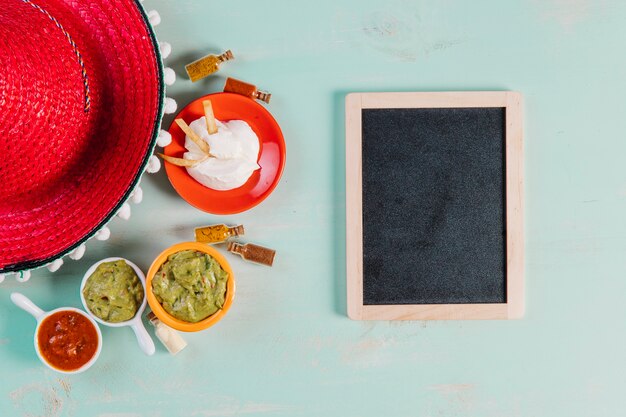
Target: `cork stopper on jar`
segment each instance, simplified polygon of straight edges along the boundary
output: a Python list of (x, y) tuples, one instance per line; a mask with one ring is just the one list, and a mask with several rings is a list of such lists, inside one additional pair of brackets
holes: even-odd
[(147, 315), (148, 320), (152, 323), (150, 324), (155, 324), (160, 321), (153, 312), (149, 312)]
[(227, 61), (235, 58), (231, 50), (228, 50), (218, 56), (218, 58), (220, 61), (221, 62)]
[(256, 95), (256, 99), (257, 99), (266, 103), (268, 103), (270, 102), (271, 94), (267, 92), (259, 90), (257, 90)]
[(227, 249), (227, 251), (232, 252), (230, 253), (242, 254), (242, 253), (244, 249), (242, 244), (235, 242), (231, 242), (233, 241), (229, 242)]

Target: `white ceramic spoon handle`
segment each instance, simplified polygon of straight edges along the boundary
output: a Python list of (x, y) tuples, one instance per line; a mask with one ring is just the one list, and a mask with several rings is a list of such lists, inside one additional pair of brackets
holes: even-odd
[(143, 352), (148, 355), (153, 355), (155, 352), (155, 346), (153, 341), (143, 324), (139, 319), (130, 325), (133, 330), (135, 334), (140, 347)]
[(12, 301), (15, 305), (29, 313), (38, 320), (46, 313), (37, 306), (29, 299), (21, 293), (13, 292), (10, 297)]

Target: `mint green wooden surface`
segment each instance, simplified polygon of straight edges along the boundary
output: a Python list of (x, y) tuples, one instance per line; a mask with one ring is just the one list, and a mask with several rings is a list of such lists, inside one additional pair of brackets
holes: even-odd
[[(608, 0), (486, 1), (188, 1), (145, 0), (146, 9), (158, 9), (164, 22), (156, 28), (159, 39), (171, 42), (174, 50), (166, 64), (173, 66), (180, 79), (169, 92), (182, 105), (201, 94), (220, 90), (227, 75), (250, 81), (274, 94), (269, 108), (283, 128), (288, 150), (287, 164), (281, 184), (263, 204), (244, 214), (218, 217), (199, 212), (177, 197), (163, 172), (143, 180), (145, 203), (134, 207), (131, 221), (114, 220), (110, 241), (90, 243), (82, 261), (69, 261), (55, 276), (39, 270), (26, 285), (8, 279), (0, 287), (0, 416), (64, 417), (209, 416), (386, 416), (581, 417), (626, 415), (626, 167), (626, 25), (626, 3)], [(525, 95), (527, 317), (519, 321), (434, 322), (352, 322), (345, 315), (343, 96), (349, 91), (421, 91), (488, 89), (520, 90)], [(185, 335), (189, 348), (172, 358), (159, 343), (155, 357), (142, 355), (129, 328), (102, 328), (105, 344), (99, 361), (85, 375), (58, 375), (37, 362), (32, 342), (35, 320), (9, 303), (9, 293), (19, 289), (46, 310), (64, 305), (79, 306), (78, 286), (84, 271), (94, 262), (108, 256), (126, 256), (145, 270), (159, 251), (176, 242), (191, 239), (193, 226), (215, 222), (244, 223), (248, 239), (279, 251), (273, 269), (246, 264), (229, 255), (237, 277), (237, 295), (233, 307), (224, 320), (206, 332)], [(231, 47), (237, 60), (224, 64), (218, 76), (192, 85), (183, 74), (183, 65), (209, 51), (217, 51)]]

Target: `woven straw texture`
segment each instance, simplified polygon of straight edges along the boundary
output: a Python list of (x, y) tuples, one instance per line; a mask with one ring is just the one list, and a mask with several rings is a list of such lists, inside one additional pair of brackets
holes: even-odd
[(77, 247), (111, 219), (135, 186), (153, 149), (160, 122), (163, 93), (161, 64), (154, 36), (141, 7), (133, 0), (0, 0), (0, 147), (4, 152), (0, 160), (0, 272), (15, 271), (43, 265)]

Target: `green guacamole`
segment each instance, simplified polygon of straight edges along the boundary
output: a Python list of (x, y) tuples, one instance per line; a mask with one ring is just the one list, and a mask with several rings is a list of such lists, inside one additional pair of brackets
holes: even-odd
[(144, 297), (144, 288), (134, 269), (123, 260), (101, 263), (87, 280), (83, 290), (83, 296), (90, 311), (99, 318), (107, 322), (115, 323), (127, 321), (134, 317), (141, 305)]
[(210, 316), (222, 308), (225, 300), (226, 288), (228, 274), (213, 257), (207, 254), (192, 250), (185, 250), (170, 255), (160, 268), (152, 280), (152, 290), (158, 301), (169, 314), (180, 320), (193, 323), (198, 322)]

